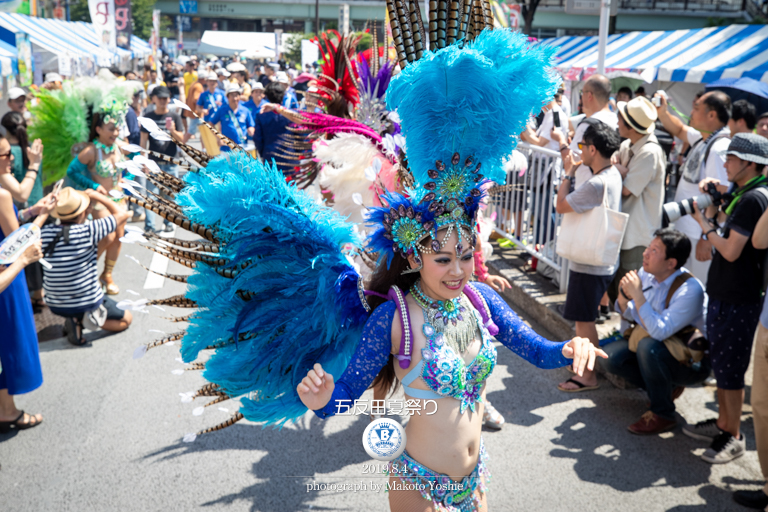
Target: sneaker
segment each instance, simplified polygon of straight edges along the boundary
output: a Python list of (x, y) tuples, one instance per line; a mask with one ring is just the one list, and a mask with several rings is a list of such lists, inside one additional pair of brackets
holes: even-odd
[(175, 231), (175, 226), (173, 225), (166, 225), (164, 228), (156, 233), (161, 237), (171, 237), (174, 235)]
[(733, 497), (736, 502), (741, 505), (749, 508), (763, 510), (768, 506), (768, 497), (762, 489), (753, 491), (745, 490), (741, 490), (734, 492)]
[(134, 214), (130, 220), (130, 222), (141, 222), (145, 220), (146, 218), (146, 214), (144, 213), (137, 215), (134, 212)]
[(716, 437), (722, 433), (722, 432), (717, 425), (717, 419), (711, 419), (696, 423), (695, 425), (687, 424), (685, 425), (682, 430), (684, 434), (692, 438), (705, 441), (713, 441)]
[(713, 464), (720, 464), (729, 462), (743, 455), (746, 451), (744, 435), (742, 434), (740, 439), (736, 439), (733, 435), (727, 432), (721, 432), (713, 441), (710, 447), (701, 456), (702, 459)]

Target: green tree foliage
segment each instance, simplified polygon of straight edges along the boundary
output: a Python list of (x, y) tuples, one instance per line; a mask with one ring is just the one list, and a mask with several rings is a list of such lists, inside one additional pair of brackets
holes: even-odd
[(315, 33), (297, 33), (292, 35), (286, 43), (284, 57), (288, 61), (301, 63), (301, 41), (311, 39), (315, 37)]

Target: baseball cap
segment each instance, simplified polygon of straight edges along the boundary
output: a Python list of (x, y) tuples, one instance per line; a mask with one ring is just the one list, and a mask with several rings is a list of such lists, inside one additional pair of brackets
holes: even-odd
[(63, 77), (59, 74), (54, 72), (50, 72), (45, 75), (45, 82), (51, 83), (52, 82), (63, 82)]
[(226, 69), (220, 68), (216, 70), (216, 74), (219, 75), (221, 75), (225, 77), (229, 77), (230, 75), (230, 74)]
[(285, 84), (289, 84), (290, 80), (287, 74), (286, 73), (281, 71), (276, 74), (277, 81), (280, 83)]
[(239, 85), (239, 84), (234, 83), (230, 82), (226, 84), (225, 93), (225, 95), (229, 95), (229, 94), (234, 92), (241, 93), (242, 89)]
[(17, 87), (14, 87), (9, 90), (8, 95), (9, 99), (11, 100), (15, 100), (19, 98), (19, 97), (26, 96), (26, 92), (21, 88)]
[(254, 82), (252, 86), (252, 90), (264, 90), (264, 87), (262, 83), (257, 81), (255, 82)]

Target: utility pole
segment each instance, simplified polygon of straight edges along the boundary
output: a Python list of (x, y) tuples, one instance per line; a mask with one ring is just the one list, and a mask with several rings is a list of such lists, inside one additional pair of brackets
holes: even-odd
[(319, 12), (319, 0), (315, 0), (315, 35), (318, 36), (320, 31)]
[(597, 74), (605, 74), (605, 58), (610, 18), (611, 0), (602, 0), (601, 5), (599, 27), (598, 51)]

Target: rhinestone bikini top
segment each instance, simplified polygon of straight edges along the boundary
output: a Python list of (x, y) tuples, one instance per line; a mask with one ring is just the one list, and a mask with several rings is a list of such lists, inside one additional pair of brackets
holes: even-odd
[[(422, 330), (427, 340), (426, 347), (422, 349), (422, 359), (402, 380), (405, 394), (415, 398), (428, 399), (453, 398), (461, 402), (460, 410), (463, 414), (467, 407), (475, 412), (475, 403), (481, 401), (480, 395), (485, 381), (494, 369), (497, 358), (497, 351), (492, 342), (493, 338), (484, 326), (479, 314), (474, 307), (470, 307), (482, 335), (482, 343), (477, 355), (468, 365), (461, 356), (445, 343), (444, 334), (436, 332), (433, 326), (425, 319)], [(416, 389), (410, 386), (419, 376), (430, 390)]]

